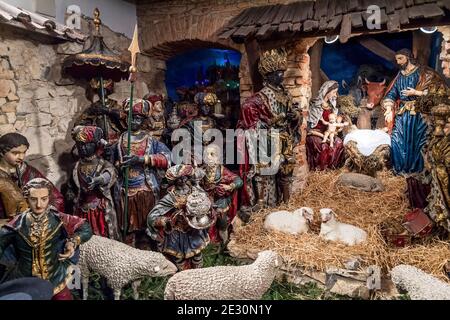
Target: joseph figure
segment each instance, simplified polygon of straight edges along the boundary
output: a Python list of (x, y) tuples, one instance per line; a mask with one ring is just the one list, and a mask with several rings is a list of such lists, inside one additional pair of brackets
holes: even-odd
[(446, 88), (445, 83), (441, 76), (433, 70), (425, 66), (421, 66), (417, 63), (412, 54), (407, 48), (396, 52), (395, 58), (400, 70), (398, 74), (387, 88), (386, 95), (382, 103), (385, 119), (388, 125), (392, 129), (391, 152), (391, 159), (393, 168), (395, 173), (405, 175), (408, 182), (408, 192), (410, 200), (412, 206), (422, 208), (426, 205), (425, 200), (427, 190), (415, 177), (417, 174), (422, 172), (424, 168), (424, 154), (426, 150), (427, 138), (427, 124), (426, 119), (418, 110), (416, 104), (418, 97), (426, 95), (431, 89), (434, 91), (441, 87)]

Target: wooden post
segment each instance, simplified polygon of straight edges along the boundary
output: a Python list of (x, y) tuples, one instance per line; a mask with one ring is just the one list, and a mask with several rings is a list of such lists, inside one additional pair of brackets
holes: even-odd
[(258, 65), (260, 50), (259, 44), (257, 42), (255, 38), (245, 43), (245, 47), (247, 55), (250, 76), (252, 81), (253, 87), (254, 92), (261, 90), (263, 85), (262, 86), (263, 81), (262, 77), (258, 70)]
[(321, 63), (323, 43), (323, 39), (319, 39), (314, 45), (311, 49), (310, 54), (310, 66), (312, 74), (312, 89), (311, 87), (312, 93), (312, 97), (316, 96), (323, 82), (321, 72)]
[(420, 65), (428, 66), (428, 63), (431, 52), (431, 45), (432, 35), (430, 34), (426, 34), (420, 31), (421, 30), (416, 30), (414, 31), (413, 32), (413, 43), (412, 52), (414, 56)]

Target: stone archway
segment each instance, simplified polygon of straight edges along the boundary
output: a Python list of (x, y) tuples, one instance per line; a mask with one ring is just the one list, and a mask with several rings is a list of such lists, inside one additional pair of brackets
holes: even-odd
[[(166, 64), (167, 60), (177, 55), (182, 54), (188, 51), (198, 49), (218, 49), (233, 50), (241, 54), (241, 60), (239, 66), (239, 71), (241, 98), (242, 100), (252, 94), (252, 82), (249, 73), (248, 60), (244, 45), (236, 44), (230, 41), (212, 41), (196, 39), (185, 39), (181, 40), (173, 41), (163, 43), (145, 50), (144, 54), (154, 61), (152, 64), (154, 69), (153, 74), (158, 78), (160, 82), (164, 82), (166, 78), (165, 74), (167, 69)], [(151, 83), (153, 81), (147, 80)]]

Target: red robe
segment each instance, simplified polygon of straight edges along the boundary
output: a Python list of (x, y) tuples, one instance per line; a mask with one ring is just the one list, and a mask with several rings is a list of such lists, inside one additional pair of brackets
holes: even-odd
[[(335, 139), (333, 148), (331, 148), (328, 142), (322, 143), (323, 138), (309, 134), (306, 138), (306, 151), (308, 164), (311, 171), (317, 170), (336, 169), (342, 166), (344, 158), (344, 146), (342, 140), (336, 136)], [(327, 126), (325, 125), (319, 120), (316, 126), (312, 129), (323, 133), (327, 130)], [(329, 121), (329, 115), (333, 112), (330, 110), (323, 110), (322, 116), (325, 121)]]
[[(272, 114), (268, 105), (264, 101), (260, 95), (256, 94), (255, 95), (247, 99), (243, 104), (240, 110), (240, 117), (237, 125), (237, 129), (247, 130), (257, 128), (258, 123), (263, 123), (268, 124), (271, 122)], [(244, 183), (240, 194), (241, 205), (247, 206), (251, 205), (251, 201), (250, 196), (247, 191), (247, 175), (251, 167), (249, 163), (249, 159), (244, 132), (238, 132), (237, 137), (237, 151), (244, 160), (244, 164), (239, 164), (239, 174)]]
[[(230, 225), (237, 212), (238, 203), (238, 199), (236, 190), (241, 187), (241, 180), (238, 175), (237, 175), (225, 167), (222, 167), (221, 174), (212, 184), (205, 183), (204, 188), (205, 190), (213, 200), (215, 202), (218, 200), (226, 198), (231, 198), (231, 201), (229, 205), (229, 209), (227, 213), (227, 221), (228, 225)], [(220, 242), (220, 237), (218, 231), (215, 224), (209, 229), (210, 238), (213, 243)], [(237, 186), (235, 190), (229, 191), (224, 190), (220, 184), (229, 185), (233, 183)], [(218, 208), (219, 210), (224, 208)]]

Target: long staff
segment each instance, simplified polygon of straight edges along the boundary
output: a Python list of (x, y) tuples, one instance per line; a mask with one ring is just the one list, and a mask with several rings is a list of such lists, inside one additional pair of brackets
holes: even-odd
[[(131, 88), (129, 105), (127, 125), (127, 155), (129, 156), (131, 153), (131, 128), (132, 114), (133, 104), (134, 84), (136, 77), (137, 70), (136, 65), (136, 56), (140, 51), (138, 41), (138, 30), (136, 24), (135, 28), (133, 38), (128, 50), (131, 54), (131, 59), (130, 76), (129, 80), (131, 84)], [(129, 174), (129, 168), (128, 165), (125, 169), (125, 191), (124, 214), (124, 230), (123, 228), (124, 235), (124, 239), (127, 234), (128, 224), (128, 204)]]

